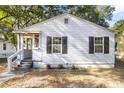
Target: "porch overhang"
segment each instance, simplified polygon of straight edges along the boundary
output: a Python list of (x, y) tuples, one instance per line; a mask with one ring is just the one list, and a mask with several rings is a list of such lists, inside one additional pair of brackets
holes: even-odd
[(35, 34), (40, 33), (40, 31), (13, 31), (13, 33), (18, 34), (30, 34), (28, 33), (32, 34), (30, 33)]

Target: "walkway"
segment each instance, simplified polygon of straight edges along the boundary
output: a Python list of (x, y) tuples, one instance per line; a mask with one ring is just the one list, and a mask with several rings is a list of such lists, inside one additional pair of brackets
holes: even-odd
[(8, 80), (17, 76), (16, 74), (12, 73), (5, 72), (5, 73), (0, 74), (0, 83), (2, 83)]

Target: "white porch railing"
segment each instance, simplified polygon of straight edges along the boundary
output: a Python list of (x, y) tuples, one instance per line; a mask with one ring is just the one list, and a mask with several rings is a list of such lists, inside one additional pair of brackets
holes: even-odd
[(25, 59), (24, 58), (23, 53), (25, 52), (23, 51), (25, 50), (21, 49), (19, 50), (15, 53), (13, 55), (9, 56), (7, 60), (8, 62), (8, 72), (12, 72), (13, 63), (14, 64), (20, 64), (21, 60)]

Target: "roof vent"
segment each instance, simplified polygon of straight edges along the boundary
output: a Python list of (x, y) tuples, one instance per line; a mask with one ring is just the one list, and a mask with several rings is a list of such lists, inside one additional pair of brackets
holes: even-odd
[(68, 18), (65, 18), (64, 21), (65, 24), (68, 24)]

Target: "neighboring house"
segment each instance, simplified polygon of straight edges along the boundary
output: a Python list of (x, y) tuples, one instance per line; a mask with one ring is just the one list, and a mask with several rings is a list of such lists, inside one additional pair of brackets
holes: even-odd
[(10, 43), (6, 41), (2, 38), (0, 38), (0, 58), (6, 58), (16, 52), (16, 48)]
[(19, 52), (15, 53), (20, 55), (20, 60), (31, 59), (33, 62), (33, 67), (41, 68), (48, 64), (52, 65), (50, 66), (55, 66), (62, 65), (66, 67), (73, 65), (77, 66), (86, 67), (114, 67), (115, 59), (114, 50), (115, 46), (114, 33), (113, 33), (105, 28), (102, 27), (93, 23), (77, 17), (70, 14), (63, 14), (49, 19), (45, 21), (41, 22), (17, 31), (13, 32), (17, 34), (18, 43), (17, 45), (18, 51)]

